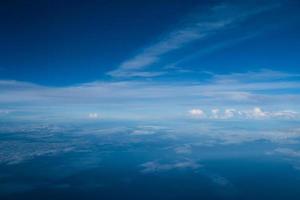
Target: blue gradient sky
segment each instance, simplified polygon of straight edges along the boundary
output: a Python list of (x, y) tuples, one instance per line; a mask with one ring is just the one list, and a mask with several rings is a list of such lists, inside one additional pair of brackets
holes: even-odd
[(299, 53), (300, 49), (300, 25), (299, 2), (290, 0), (266, 1), (205, 1), (181, 0), (155, 2), (151, 1), (65, 1), (9, 1), (0, 3), (0, 118), (5, 119), (85, 119), (90, 120), (111, 119), (171, 119), (175, 118), (224, 120), (235, 119), (251, 120), (256, 119), (299, 119), (300, 83)]

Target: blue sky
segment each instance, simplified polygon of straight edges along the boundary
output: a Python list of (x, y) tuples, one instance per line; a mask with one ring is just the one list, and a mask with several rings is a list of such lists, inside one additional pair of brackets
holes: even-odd
[(83, 119), (90, 120), (113, 119), (162, 119), (219, 120), (240, 119), (244, 120), (263, 119), (299, 119), (300, 85), (299, 53), (300, 49), (300, 25), (299, 2), (285, 0), (279, 1), (162, 1), (158, 2), (148, 1), (66, 1), (31, 1), (1, 2), (0, 11), (1, 28), (0, 37), (0, 118), (5, 119), (27, 119), (31, 120), (50, 119)]

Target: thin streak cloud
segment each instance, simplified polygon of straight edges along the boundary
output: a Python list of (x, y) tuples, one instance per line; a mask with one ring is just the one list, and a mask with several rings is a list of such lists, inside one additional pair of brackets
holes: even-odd
[[(232, 5), (225, 5), (224, 4), (215, 6), (210, 9), (205, 17), (201, 15), (196, 19), (180, 28), (171, 32), (161, 40), (154, 44), (144, 49), (141, 53), (130, 59), (126, 60), (120, 64), (118, 68), (112, 71), (108, 72), (108, 75), (115, 77), (146, 77), (159, 76), (162, 72), (151, 73), (140, 71), (146, 68), (157, 62), (166, 54), (181, 48), (197, 40), (205, 38), (213, 35), (226, 28), (231, 27), (248, 18), (254, 15), (277, 7), (280, 4), (272, 4), (259, 7), (252, 7)], [(248, 38), (248, 36), (242, 39)], [(206, 50), (210, 52), (210, 49)], [(222, 44), (226, 45), (227, 43)]]

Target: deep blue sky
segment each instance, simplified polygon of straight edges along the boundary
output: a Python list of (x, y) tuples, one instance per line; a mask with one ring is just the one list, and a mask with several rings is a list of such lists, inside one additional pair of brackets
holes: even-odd
[(31, 81), (49, 85), (59, 85), (83, 82), (99, 79), (105, 71), (112, 69), (138, 49), (151, 42), (159, 35), (170, 28), (196, 5), (198, 1), (185, 1), (184, 5), (181, 1), (164, 1), (157, 3), (150, 1), (93, 1), (64, 0), (60, 1), (2, 1), (0, 6), (1, 24), (1, 64), (1, 78)]
[[(53, 1), (1, 1), (0, 10), (0, 79), (24, 81), (53, 86), (58, 86), (102, 80), (113, 79), (105, 73), (118, 68), (123, 62), (139, 54), (141, 50), (155, 44), (162, 37), (197, 18), (203, 18), (211, 7), (227, 3), (239, 5), (248, 3), (229, 1), (195, 1), (191, 0), (157, 1), (99, 1), (94, 0), (84, 1), (71, 0)], [(164, 66), (184, 59), (178, 66), (188, 70), (207, 71), (218, 73), (245, 72), (264, 68), (294, 73), (299, 72), (300, 34), (300, 26), (299, 1), (259, 1), (255, 4), (252, 0), (250, 8), (258, 8), (266, 5), (280, 3), (280, 5), (252, 16), (230, 27), (204, 39), (196, 40), (174, 51), (166, 53), (160, 61), (153, 64), (149, 70), (161, 70)], [(194, 52), (201, 52), (227, 42), (223, 47), (218, 47), (211, 52), (198, 55)], [(174, 76), (169, 74), (162, 77), (163, 80)], [(190, 75), (183, 75), (188, 79)], [(245, 12), (242, 8), (240, 12)]]
[(99, 119), (118, 118), (127, 119), (188, 119), (196, 117), (202, 119), (291, 119), (300, 118), (300, 70), (299, 66), (300, 56), (300, 2), (291, 0), (241, 1), (198, 1), (194, 0), (136, 1), (90, 0), (86, 1), (64, 0), (38, 1), (10, 0), (0, 1), (0, 118), (38, 119)]

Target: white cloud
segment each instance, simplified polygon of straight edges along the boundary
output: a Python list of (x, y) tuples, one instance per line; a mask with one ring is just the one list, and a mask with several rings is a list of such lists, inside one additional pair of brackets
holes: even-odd
[(298, 113), (294, 111), (288, 110), (284, 110), (282, 111), (275, 112), (272, 114), (276, 119), (276, 117), (278, 118), (282, 118), (293, 119), (297, 117), (298, 115)]
[(201, 118), (205, 117), (205, 114), (203, 110), (199, 109), (191, 109), (190, 111), (189, 109), (189, 114), (194, 117), (198, 117)]
[(88, 116), (88, 118), (93, 119), (98, 119), (100, 117), (98, 113), (89, 113)]
[(240, 110), (232, 108), (227, 108), (223, 110), (215, 108), (211, 110), (210, 114), (205, 114), (204, 110), (196, 109), (189, 110), (190, 115), (197, 117), (211, 119), (216, 119), (223, 120), (236, 118), (234, 119), (294, 119), (298, 117), (299, 116), (298, 112), (292, 111), (282, 110), (284, 111), (268, 111), (270, 112), (264, 111), (259, 107), (254, 107), (253, 109), (247, 110), (248, 109)]
[(247, 116), (248, 117), (257, 119), (261, 118), (265, 118), (269, 116), (270, 115), (266, 112), (262, 111), (262, 109), (258, 107), (257, 107), (253, 108), (253, 110), (249, 111), (247, 111), (245, 112)]
[(212, 109), (211, 112), (211, 117), (215, 119), (218, 119), (219, 117), (219, 109)]
[(214, 119), (229, 119), (237, 116), (238, 112), (236, 109), (229, 108), (231, 109), (226, 108), (223, 112), (219, 109), (218, 109), (215, 108), (211, 110), (211, 116), (210, 114), (209, 118)]
[(236, 110), (234, 109), (225, 109), (224, 113), (224, 117), (227, 118), (231, 118), (235, 116)]
[(264, 111), (260, 108), (259, 107), (255, 107), (253, 110), (249, 111), (241, 112), (244, 113), (245, 113), (247, 117), (256, 119), (273, 118), (277, 118), (292, 119), (297, 117), (298, 115), (298, 113), (294, 111), (289, 111), (285, 110), (281, 111), (272, 111), (268, 112)]

